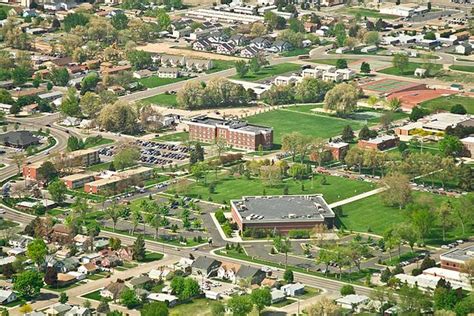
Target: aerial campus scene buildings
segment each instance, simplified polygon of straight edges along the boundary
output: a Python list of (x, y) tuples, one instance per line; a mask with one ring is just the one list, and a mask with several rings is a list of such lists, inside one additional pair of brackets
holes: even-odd
[(474, 3), (470, 0), (90, 0), (5, 0), (0, 3), (0, 306), (1, 315), (59, 316), (120, 315), (297, 315), (320, 316), (351, 315), (474, 315)]

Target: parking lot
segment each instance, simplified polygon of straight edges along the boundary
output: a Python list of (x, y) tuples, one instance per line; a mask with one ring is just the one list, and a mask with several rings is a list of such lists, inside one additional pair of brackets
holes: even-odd
[[(140, 156), (139, 161), (146, 164), (163, 166), (173, 164), (177, 164), (187, 162), (189, 158), (189, 153), (192, 149), (188, 147), (184, 146), (163, 143), (152, 141), (137, 140), (135, 143), (140, 149)], [(114, 155), (115, 150), (115, 146), (109, 146), (100, 149), (99, 154), (104, 156), (111, 157)]]

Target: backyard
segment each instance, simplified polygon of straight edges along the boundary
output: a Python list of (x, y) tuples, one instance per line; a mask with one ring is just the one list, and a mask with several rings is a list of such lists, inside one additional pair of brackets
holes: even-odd
[[(220, 174), (216, 178), (214, 174), (207, 175), (207, 182), (215, 182), (215, 188), (214, 193), (209, 193), (209, 187), (200, 182), (194, 182), (188, 187), (184, 195), (205, 200), (209, 200), (209, 198), (218, 203), (227, 203), (232, 199), (239, 199), (243, 196), (266, 195), (281, 195), (287, 186), (288, 188), (288, 194), (294, 195), (301, 194), (322, 194), (327, 202), (331, 203), (351, 197), (371, 190), (375, 188), (374, 184), (362, 181), (352, 180), (340, 177), (330, 176), (325, 176), (326, 184), (321, 184), (323, 177), (322, 175), (315, 175), (313, 179), (308, 179), (300, 181), (288, 178), (273, 186), (267, 185), (261, 180), (257, 178), (246, 179), (248, 178), (233, 176), (226, 173)], [(174, 193), (174, 189), (172, 186), (167, 193)]]
[(449, 111), (453, 105), (459, 104), (463, 105), (469, 114), (474, 114), (474, 98), (470, 97), (466, 97), (457, 95), (452, 95), (450, 96), (445, 96), (434, 99), (421, 103), (421, 106), (428, 109), (433, 111), (438, 110), (442, 110)]
[(243, 77), (240, 77), (237, 75), (230, 77), (233, 79), (248, 81), (258, 81), (291, 72), (298, 71), (302, 68), (300, 65), (292, 63), (283, 63), (274, 65), (263, 68), (255, 74), (253, 73), (249, 73)]
[[(353, 130), (357, 130), (363, 127), (363, 121), (358, 121), (312, 113), (306, 113), (291, 108), (287, 109), (275, 110), (248, 117), (247, 119), (250, 123), (273, 127), (274, 131), (274, 144), (281, 145), (281, 137), (285, 134), (293, 132), (298, 132), (317, 137), (328, 138), (340, 135), (343, 129), (347, 125), (351, 125)], [(307, 107), (304, 107), (304, 111), (309, 111)]]

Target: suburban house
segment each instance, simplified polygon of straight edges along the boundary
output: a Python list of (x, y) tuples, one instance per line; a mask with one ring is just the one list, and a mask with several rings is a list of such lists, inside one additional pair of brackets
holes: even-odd
[(158, 77), (161, 78), (178, 78), (180, 74), (179, 69), (180, 68), (172, 67), (160, 67), (158, 70)]
[(204, 256), (200, 256), (193, 262), (191, 266), (192, 266), (193, 272), (199, 275), (203, 275), (207, 277), (214, 276), (216, 275), (218, 270), (221, 265), (221, 262), (217, 260)]
[(287, 296), (291, 296), (292, 297), (304, 294), (305, 291), (304, 286), (303, 284), (299, 283), (290, 283), (292, 284), (287, 284), (281, 287), (280, 290), (282, 290)]
[(237, 272), (241, 267), (241, 265), (232, 263), (224, 262), (219, 268), (217, 272), (217, 277), (221, 279), (228, 280), (235, 283), (237, 281), (237, 277), (236, 276)]
[(251, 41), (250, 46), (263, 50), (263, 49), (267, 49), (271, 47), (272, 43), (269, 39), (262, 37), (257, 37)]
[(267, 50), (275, 53), (279, 53), (291, 50), (293, 47), (289, 42), (280, 40), (278, 40), (274, 42), (269, 49)]
[(251, 284), (261, 284), (261, 282), (265, 279), (266, 275), (266, 273), (262, 270), (261, 269), (249, 266), (241, 266), (237, 272), (236, 274), (236, 278), (239, 279), (244, 279), (249, 280)]
[(217, 46), (216, 51), (219, 54), (229, 55), (233, 55), (235, 52), (235, 47), (233, 44), (229, 43), (222, 43)]
[(205, 38), (195, 41), (192, 45), (192, 47), (194, 50), (201, 51), (208, 51), (212, 49), (212, 42), (207, 39), (203, 39)]
[(110, 284), (100, 291), (100, 295), (105, 298), (109, 298), (115, 301), (127, 287), (124, 282), (124, 281), (119, 279), (115, 282), (111, 282)]
[(0, 304), (4, 305), (12, 302), (16, 300), (17, 298), (17, 296), (13, 291), (9, 290), (0, 290)]
[(468, 43), (469, 42), (465, 42), (461, 44), (456, 46), (455, 48), (455, 52), (458, 54), (466, 55), (470, 55), (472, 53), (473, 49), (473, 48), (472, 44)]

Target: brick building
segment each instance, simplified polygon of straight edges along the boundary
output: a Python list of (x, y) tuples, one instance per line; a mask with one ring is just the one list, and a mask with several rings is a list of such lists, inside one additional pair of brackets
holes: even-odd
[(68, 160), (72, 163), (79, 166), (86, 167), (96, 164), (100, 162), (100, 159), (98, 149), (82, 149), (84, 150), (79, 150), (71, 152), (67, 154), (66, 159)]
[(330, 152), (333, 159), (336, 160), (342, 160), (345, 156), (346, 155), (348, 150), (349, 150), (349, 144), (344, 142), (340, 142), (334, 143), (335, 142), (331, 142), (327, 144), (327, 148)]
[(66, 185), (69, 189), (83, 188), (86, 183), (94, 181), (94, 176), (89, 174), (71, 174), (73, 175), (69, 175), (62, 178), (61, 179)]
[(264, 149), (271, 149), (273, 145), (273, 128), (249, 124), (244, 121), (218, 119), (205, 116), (198, 116), (187, 121), (189, 133), (189, 137), (191, 141), (198, 141), (208, 143), (213, 143), (218, 139), (222, 139), (226, 141), (227, 145), (237, 148), (249, 150), (258, 150), (259, 146), (262, 145)]
[(231, 200), (231, 214), (233, 219), (237, 224), (241, 232), (247, 229), (260, 229), (277, 230), (282, 233), (287, 233), (291, 230), (300, 229), (312, 230), (317, 225), (325, 225), (329, 228), (333, 227), (335, 218), (335, 214), (323, 198), (322, 195), (287, 195), (285, 196), (264, 196), (244, 197), (240, 200)]
[(462, 249), (457, 249), (451, 250), (445, 253), (440, 255), (441, 268), (447, 269), (449, 270), (460, 271), (462, 266), (469, 260), (474, 260), (474, 246), (470, 246)]
[(153, 169), (146, 167), (137, 167), (139, 168), (129, 169), (124, 171), (118, 172), (108, 177), (104, 178), (97, 176), (95, 181), (89, 182), (84, 185), (84, 191), (88, 193), (92, 193), (96, 194), (101, 192), (107, 189), (112, 189), (118, 192), (122, 191), (130, 185), (135, 181), (142, 181), (151, 178), (153, 174)]
[(385, 150), (393, 147), (397, 146), (399, 142), (399, 138), (397, 136), (389, 135), (383, 135), (367, 140), (359, 140), (358, 145), (360, 148), (367, 149)]
[(36, 162), (29, 164), (24, 165), (22, 169), (22, 174), (25, 179), (34, 180), (38, 180), (38, 170), (41, 166), (44, 163), (41, 161), (37, 162)]

